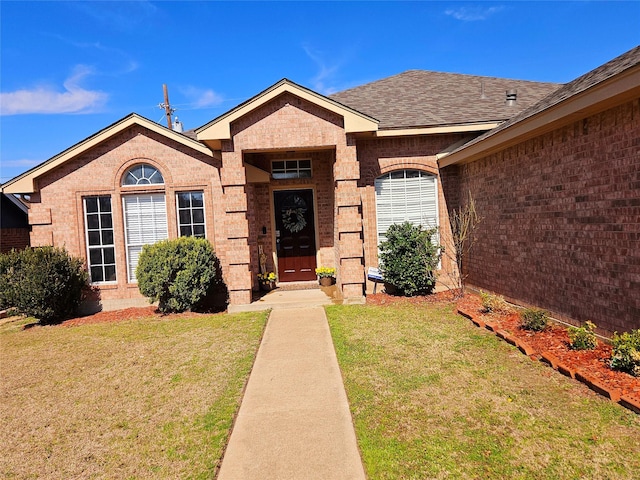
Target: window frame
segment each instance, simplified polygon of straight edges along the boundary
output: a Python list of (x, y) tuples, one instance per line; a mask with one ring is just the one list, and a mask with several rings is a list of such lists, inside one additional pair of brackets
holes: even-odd
[[(378, 245), (385, 239), (384, 232), (380, 232), (380, 215), (379, 192), (379, 182), (387, 178), (390, 180), (399, 180), (392, 177), (397, 174), (401, 171), (403, 175), (404, 191), (404, 210), (403, 214), (406, 220), (401, 221), (409, 221), (427, 228), (439, 228), (440, 224), (439, 220), (438, 181), (437, 175), (414, 168), (408, 168), (406, 169), (394, 170), (381, 175), (375, 179), (374, 183), (376, 214), (376, 239)], [(407, 211), (406, 180), (411, 177), (407, 177), (407, 172), (418, 172), (418, 179), (426, 178), (433, 183), (433, 202), (435, 226), (425, 222), (421, 219), (419, 223), (412, 219), (406, 219)], [(397, 207), (393, 205), (386, 207), (397, 213)], [(423, 198), (422, 191), (422, 185), (419, 188), (420, 193), (417, 198)], [(422, 203), (419, 210), (423, 211)], [(437, 235), (439, 241), (439, 231)], [(394, 221), (393, 223), (399, 223)]]
[[(271, 175), (273, 179), (277, 180), (308, 179), (313, 178), (313, 163), (311, 158), (298, 158), (294, 159), (275, 159), (271, 160)], [(283, 162), (283, 169), (274, 169), (274, 164), (278, 163)], [(296, 163), (295, 167), (288, 168), (287, 162), (294, 162)], [(300, 162), (309, 162), (309, 167), (301, 167)], [(308, 176), (304, 175), (301, 175), (301, 172), (308, 172)]]
[[(158, 192), (134, 193), (122, 195), (123, 226), (124, 232), (124, 241), (126, 257), (127, 275), (127, 283), (138, 283), (134, 273), (138, 263), (137, 260), (132, 272), (131, 256), (132, 258), (132, 247), (139, 247), (138, 257), (144, 245), (155, 243), (169, 238), (169, 226), (167, 208), (166, 195), (166, 191), (156, 191)], [(127, 200), (136, 199), (139, 206), (139, 200), (145, 197), (153, 198), (162, 196), (164, 209), (164, 230), (163, 235), (158, 236), (156, 231), (153, 235), (153, 241), (139, 242), (130, 242), (130, 234), (132, 230), (129, 220), (127, 205)], [(157, 226), (156, 217), (157, 213), (155, 205), (151, 208), (152, 223)], [(139, 227), (138, 235), (144, 235)], [(143, 222), (139, 222), (141, 226)], [(151, 203), (154, 203), (152, 199)]]
[[(207, 233), (206, 210), (204, 191), (202, 190), (186, 190), (184, 191), (179, 191), (175, 192), (176, 210), (176, 219), (177, 233), (178, 237), (187, 236), (192, 236), (196, 238), (207, 238)], [(180, 207), (179, 195), (183, 195), (186, 194), (190, 195), (189, 200), (189, 207)], [(202, 210), (203, 221), (196, 223), (193, 220), (193, 214), (194, 208)], [(191, 220), (190, 223), (186, 224), (181, 223), (180, 212), (183, 211), (189, 211)], [(192, 195), (194, 194), (200, 194), (202, 198), (202, 207), (193, 207), (193, 202)], [(201, 225), (203, 228), (203, 235), (195, 235), (193, 232), (196, 225)], [(187, 226), (191, 228), (191, 235), (183, 235), (181, 230), (183, 226)]]
[[(148, 163), (141, 162), (133, 165), (128, 168), (127, 169), (122, 176), (120, 184), (122, 188), (141, 188), (152, 186), (164, 186), (165, 184), (164, 177), (158, 168)], [(133, 184), (126, 183), (128, 178), (131, 176), (135, 178), (132, 171), (140, 166), (144, 176), (137, 179), (137, 183)], [(162, 182), (153, 182), (148, 181), (156, 175), (158, 174)], [(144, 172), (144, 171), (147, 168), (155, 171), (148, 178)], [(142, 180), (147, 180), (146, 182), (140, 183)]]
[[(91, 284), (102, 285), (116, 284), (118, 281), (117, 256), (117, 251), (115, 243), (115, 233), (113, 203), (111, 195), (88, 195), (82, 197), (84, 227), (87, 261), (87, 267)], [(101, 267), (103, 278), (107, 279), (106, 270), (106, 266), (113, 266), (113, 280), (93, 280), (92, 268)], [(91, 258), (91, 251), (101, 250), (102, 263), (97, 264), (93, 264)], [(100, 244), (96, 245), (91, 245), (89, 232), (99, 232), (100, 238)], [(94, 212), (89, 212), (87, 206), (87, 199), (96, 199), (98, 211)], [(98, 228), (90, 228), (88, 215), (98, 215)], [(103, 231), (111, 230), (112, 244), (103, 244)], [(104, 253), (106, 249), (112, 249), (113, 253), (113, 263), (104, 263), (105, 254)], [(102, 216), (108, 213), (111, 218), (111, 228), (102, 228), (103, 217)], [(105, 198), (109, 200), (109, 211), (104, 213), (101, 209), (100, 198)]]

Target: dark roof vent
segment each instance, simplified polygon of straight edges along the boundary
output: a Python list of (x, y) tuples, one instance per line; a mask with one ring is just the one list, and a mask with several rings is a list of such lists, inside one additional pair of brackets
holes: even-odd
[(506, 91), (506, 104), (507, 106), (511, 106), (516, 105), (517, 101), (517, 90), (513, 89)]

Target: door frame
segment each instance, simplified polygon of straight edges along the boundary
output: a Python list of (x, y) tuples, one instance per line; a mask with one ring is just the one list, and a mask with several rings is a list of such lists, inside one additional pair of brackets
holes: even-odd
[(269, 189), (270, 205), (270, 217), (272, 237), (271, 241), (272, 249), (272, 259), (276, 275), (280, 278), (279, 272), (276, 237), (275, 200), (274, 192), (281, 191), (311, 190), (313, 199), (314, 219), (313, 225), (314, 231), (316, 265), (319, 265), (318, 260), (318, 247), (319, 243), (318, 230), (318, 214), (316, 188), (314, 184), (291, 184), (287, 185), (280, 185), (276, 186), (270, 185)]

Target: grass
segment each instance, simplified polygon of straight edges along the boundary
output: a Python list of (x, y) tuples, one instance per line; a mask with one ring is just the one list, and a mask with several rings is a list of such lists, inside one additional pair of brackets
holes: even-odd
[(227, 441), (232, 422), (266, 322), (266, 312), (237, 315), (199, 316), (169, 319), (155, 318), (71, 327), (40, 327), (22, 330), (21, 326), (29, 320), (0, 324), (1, 361), (0, 424), (0, 477), (9, 479), (112, 478), (126, 479), (163, 478), (213, 478)]
[(634, 479), (640, 471), (640, 416), (596, 395), (585, 387), (528, 358), (509, 345), (454, 314), (452, 306), (331, 306), (326, 309), (355, 424), (357, 437), (369, 479), (507, 478), (512, 479)]

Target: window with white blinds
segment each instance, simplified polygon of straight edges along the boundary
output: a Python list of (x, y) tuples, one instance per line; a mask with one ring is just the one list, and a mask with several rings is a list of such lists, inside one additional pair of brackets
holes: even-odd
[(385, 233), (392, 224), (402, 223), (406, 221), (429, 228), (438, 227), (437, 183), (435, 176), (418, 170), (399, 170), (383, 175), (375, 180), (377, 222), (378, 244), (386, 239)]
[(125, 225), (125, 233), (127, 256), (128, 278), (130, 282), (136, 282), (135, 271), (143, 245), (152, 244), (160, 240), (167, 239), (168, 235), (167, 215), (165, 197), (164, 193), (160, 194), (130, 195), (123, 197), (123, 205)]

